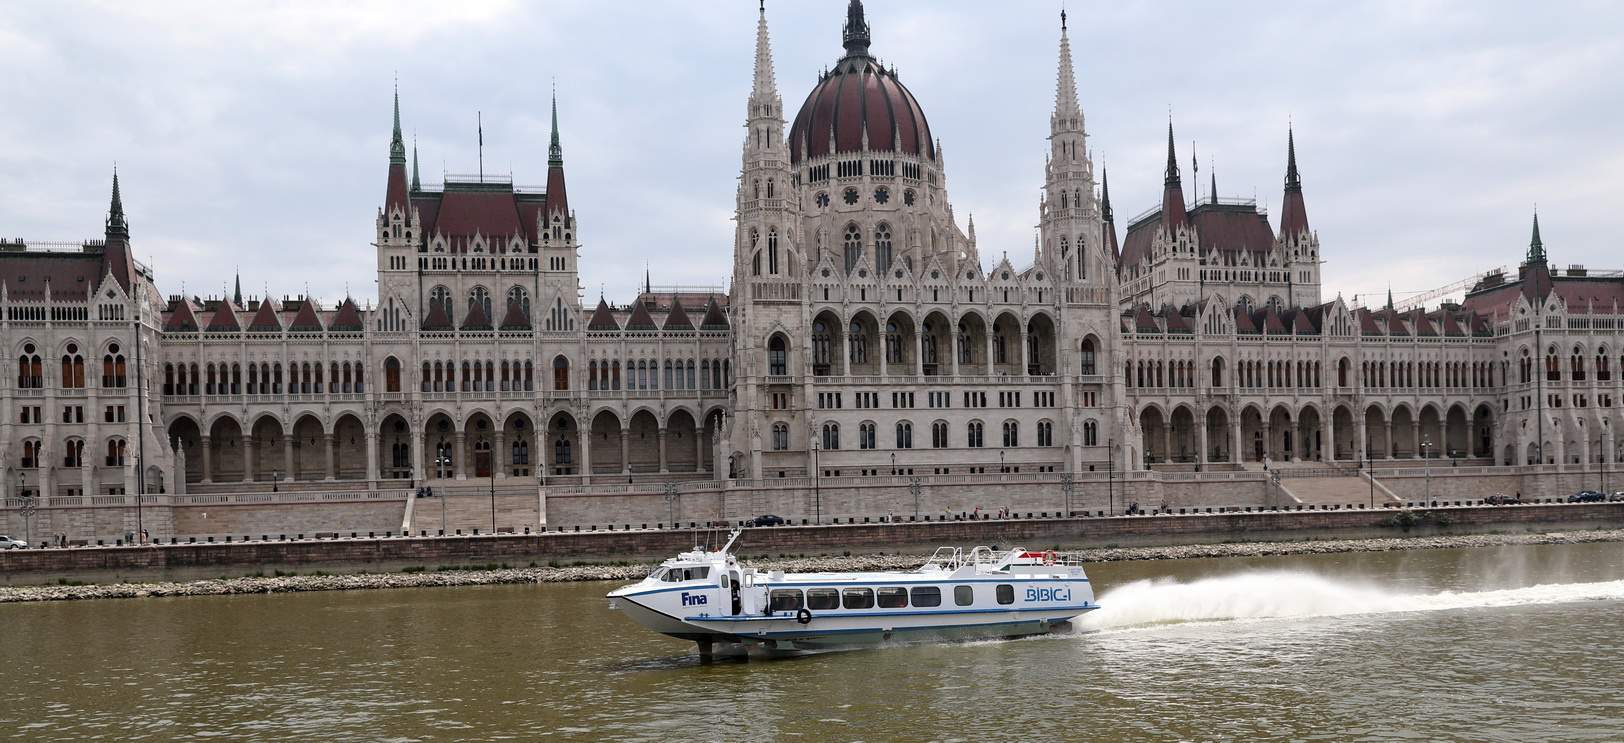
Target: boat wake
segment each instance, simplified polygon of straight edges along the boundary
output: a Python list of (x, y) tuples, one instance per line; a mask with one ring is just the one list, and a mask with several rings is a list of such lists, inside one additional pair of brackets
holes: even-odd
[(1120, 630), (1182, 623), (1320, 617), (1507, 607), (1589, 601), (1624, 600), (1624, 580), (1587, 583), (1548, 584), (1509, 589), (1403, 594), (1372, 585), (1362, 585), (1299, 572), (1258, 572), (1208, 578), (1185, 583), (1168, 580), (1135, 581), (1109, 590), (1098, 599), (1103, 607), (1080, 618), (1076, 624), (1078, 631)]

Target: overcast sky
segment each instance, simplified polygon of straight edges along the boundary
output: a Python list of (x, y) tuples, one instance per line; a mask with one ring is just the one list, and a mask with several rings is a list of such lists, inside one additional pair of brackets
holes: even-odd
[[(730, 271), (733, 200), (752, 65), (756, 1), (484, 2), (103, 3), (14, 0), (0, 5), (0, 236), (72, 241), (101, 235), (113, 162), (117, 161), (138, 258), (155, 266), (164, 293), (219, 294), (239, 268), (246, 293), (375, 297), (372, 220), (384, 196), (392, 80), (398, 71), (406, 137), (416, 136), (425, 184), (476, 168), (475, 111), (483, 111), (486, 172), (512, 173), (519, 184), (545, 184), (549, 88), (557, 80), (570, 202), (581, 222), (581, 273), (587, 302), (604, 286), (611, 301), (627, 301), (651, 262), (654, 284), (721, 285)], [(1552, 261), (1622, 269), (1615, 244), (1624, 229), (1624, 137), (1621, 133), (1624, 5), (1606, 2), (1489, 3), (1399, 2), (1071, 3), (1070, 24), (1081, 99), (1097, 162), (1109, 169), (1119, 223), (1159, 202), (1168, 112), (1172, 110), (1187, 187), (1191, 139), (1223, 196), (1257, 197), (1278, 214), (1288, 120), (1294, 121), (1309, 218), (1322, 240), (1327, 296), (1424, 290), (1521, 259), (1535, 202)], [(975, 214), (983, 259), (1028, 261), (1055, 83), (1059, 2), (868, 2), (874, 53), (897, 67), (944, 146), (950, 195), (959, 219)], [(778, 84), (788, 112), (797, 111), (821, 69), (838, 58), (845, 1), (793, 2), (768, 2)]]

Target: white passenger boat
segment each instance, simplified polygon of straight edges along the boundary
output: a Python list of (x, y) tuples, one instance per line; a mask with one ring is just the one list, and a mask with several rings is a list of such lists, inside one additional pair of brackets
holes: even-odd
[(1002, 638), (1044, 633), (1069, 626), (1071, 619), (1098, 608), (1083, 567), (1071, 558), (1048, 551), (940, 548), (924, 566), (914, 571), (831, 573), (762, 572), (739, 563), (730, 550), (741, 532), (736, 530), (720, 551), (697, 549), (665, 561), (642, 581), (608, 593), (609, 605), (650, 630), (698, 643), (702, 657), (710, 655), (715, 644), (770, 653), (948, 639)]

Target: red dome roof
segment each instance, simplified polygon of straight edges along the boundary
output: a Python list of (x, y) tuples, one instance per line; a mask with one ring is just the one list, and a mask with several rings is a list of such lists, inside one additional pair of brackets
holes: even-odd
[(789, 137), (792, 163), (831, 154), (831, 141), (835, 152), (849, 152), (863, 150), (865, 134), (869, 151), (899, 152), (934, 160), (934, 145), (925, 116), (915, 97), (897, 79), (894, 73), (885, 70), (868, 54), (869, 32), (860, 0), (852, 0), (843, 34), (847, 53), (810, 93), (793, 122)]

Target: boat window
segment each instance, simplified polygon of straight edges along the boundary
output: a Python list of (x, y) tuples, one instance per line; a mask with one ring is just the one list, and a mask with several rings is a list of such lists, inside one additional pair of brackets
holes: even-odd
[(687, 568), (685, 572), (687, 580), (700, 580), (708, 578), (709, 569), (708, 565), (699, 567)]
[(1014, 603), (1014, 593), (1013, 586), (1009, 584), (1000, 584), (996, 586), (996, 599), (998, 604), (1006, 605)]
[(728, 574), (722, 574), (720, 577), (720, 584), (723, 589), (727, 589), (730, 588), (730, 582)]
[(680, 568), (671, 568), (666, 570), (661, 580), (665, 582), (681, 582), (683, 579), (683, 570)]
[(814, 610), (831, 610), (840, 608), (840, 597), (838, 589), (832, 588), (813, 588), (806, 591), (807, 608)]
[(868, 609), (874, 606), (875, 601), (873, 589), (868, 588), (847, 588), (842, 591), (842, 604), (845, 609)]
[(903, 587), (883, 587), (877, 589), (877, 605), (881, 608), (905, 608), (908, 604), (907, 588)]
[(933, 586), (913, 587), (910, 592), (910, 599), (913, 606), (918, 607), (935, 607), (941, 605), (941, 592), (939, 587)]
[(959, 585), (954, 588), (955, 605), (960, 606), (971, 606), (974, 602), (974, 595), (973, 586), (967, 585)]
[(797, 611), (804, 607), (802, 590), (796, 589), (775, 589), (770, 592), (769, 610), (773, 612), (790, 611)]

